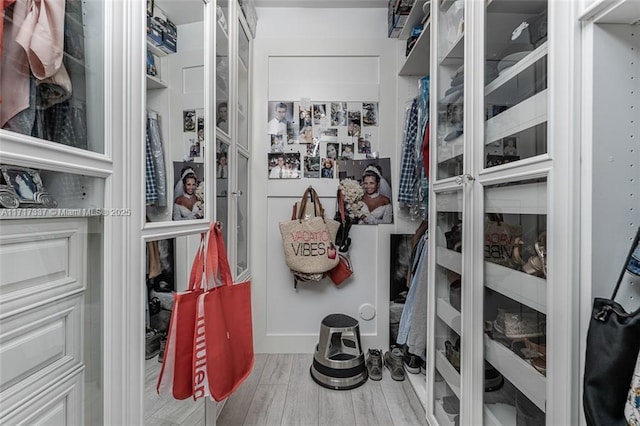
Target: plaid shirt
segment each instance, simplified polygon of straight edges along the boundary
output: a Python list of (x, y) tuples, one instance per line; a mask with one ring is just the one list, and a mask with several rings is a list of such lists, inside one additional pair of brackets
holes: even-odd
[(398, 202), (412, 202), (414, 199), (414, 191), (416, 180), (416, 152), (415, 148), (418, 126), (418, 99), (414, 97), (406, 122), (406, 127), (405, 138), (403, 144), (403, 153), (400, 176)]
[(156, 181), (156, 176), (155, 167), (152, 155), (150, 142), (148, 132), (146, 135), (146, 205), (155, 205), (158, 201), (158, 195)]

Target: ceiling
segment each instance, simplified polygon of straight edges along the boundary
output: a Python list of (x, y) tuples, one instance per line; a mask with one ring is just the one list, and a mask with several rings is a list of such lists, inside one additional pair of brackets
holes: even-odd
[[(389, 0), (254, 0), (256, 7), (275, 7), (308, 8), (386, 8)], [(171, 21), (178, 25), (186, 24), (203, 20), (203, 4), (202, 0), (155, 0), (155, 4), (164, 11)]]
[(388, 5), (388, 0), (254, 0), (256, 7), (292, 7), (315, 8), (386, 8)]

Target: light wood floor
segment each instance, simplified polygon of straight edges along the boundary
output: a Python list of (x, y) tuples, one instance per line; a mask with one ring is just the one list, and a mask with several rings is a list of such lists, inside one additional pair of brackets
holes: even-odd
[[(217, 420), (217, 426), (246, 426), (250, 425), (269, 426), (273, 425), (288, 426), (326, 425), (337, 426), (344, 425), (419, 426), (426, 425), (425, 412), (408, 380), (397, 382), (391, 379), (387, 368), (383, 373), (383, 380), (377, 382), (369, 380), (358, 388), (345, 391), (336, 391), (321, 387), (312, 380), (309, 371), (313, 358), (313, 354), (256, 354), (256, 362), (251, 375), (227, 401)], [(156, 366), (147, 361), (148, 369), (147, 385), (148, 392), (145, 409), (147, 424), (171, 426), (178, 425), (204, 425), (204, 408), (201, 402), (174, 401), (169, 397), (158, 397), (155, 391), (155, 382), (160, 364), (154, 359)]]

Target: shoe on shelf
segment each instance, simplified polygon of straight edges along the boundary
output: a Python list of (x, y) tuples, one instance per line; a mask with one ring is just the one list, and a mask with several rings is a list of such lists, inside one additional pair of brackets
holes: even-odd
[(384, 364), (389, 370), (391, 374), (391, 379), (398, 381), (405, 381), (405, 375), (403, 365), (403, 354), (400, 348), (396, 347), (384, 353)]
[(490, 364), (485, 360), (484, 379), (484, 392), (491, 392), (500, 389), (504, 383), (504, 379), (501, 373)]
[(459, 355), (460, 348), (460, 341), (458, 337), (455, 345), (451, 343), (448, 339), (445, 343), (445, 356), (452, 366), (459, 372), (460, 370), (460, 353)]
[(538, 313), (505, 313), (504, 318), (504, 333), (507, 338), (512, 339), (521, 339), (541, 336), (545, 334), (545, 322), (539, 318)]
[(535, 369), (543, 375), (546, 376), (546, 355), (545, 357), (544, 355), (539, 357), (531, 359), (530, 362)]
[(371, 380), (378, 381), (382, 379), (382, 359), (381, 350), (377, 349), (369, 349), (367, 354), (366, 365), (368, 375)]
[(455, 415), (459, 414), (459, 410), (460, 404), (459, 399), (454, 395), (450, 395), (442, 397), (442, 405), (445, 412), (450, 415)]
[(409, 352), (408, 347), (409, 346), (403, 345), (403, 357), (404, 367), (409, 373), (416, 374), (420, 374), (420, 368), (424, 365), (424, 361), (418, 356)]

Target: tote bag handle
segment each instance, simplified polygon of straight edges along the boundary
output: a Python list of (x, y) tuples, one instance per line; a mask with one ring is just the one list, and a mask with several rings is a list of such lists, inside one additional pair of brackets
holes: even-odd
[(637, 231), (634, 239), (622, 268), (612, 295), (611, 300), (615, 300), (617, 294), (625, 273), (626, 268), (637, 245), (640, 240), (640, 226)]

